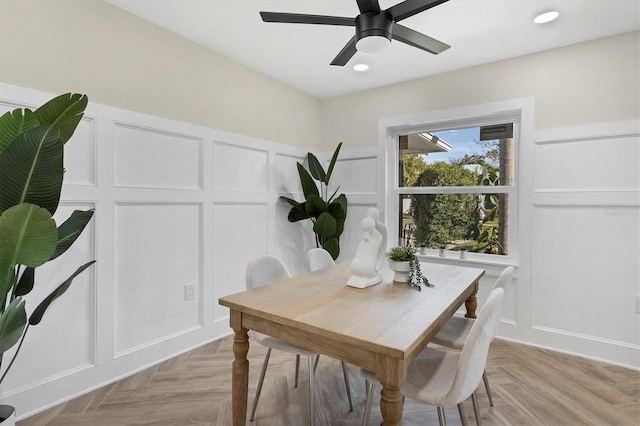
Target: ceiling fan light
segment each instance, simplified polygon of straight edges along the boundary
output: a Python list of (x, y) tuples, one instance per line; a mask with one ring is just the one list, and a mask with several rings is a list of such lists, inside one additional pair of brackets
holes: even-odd
[(537, 15), (534, 19), (534, 23), (539, 24), (547, 23), (552, 21), (556, 19), (559, 15), (559, 11), (548, 11)]
[(380, 52), (384, 50), (391, 44), (391, 40), (386, 37), (382, 36), (374, 35), (363, 37), (357, 41), (356, 46), (357, 51), (368, 54), (375, 54)]

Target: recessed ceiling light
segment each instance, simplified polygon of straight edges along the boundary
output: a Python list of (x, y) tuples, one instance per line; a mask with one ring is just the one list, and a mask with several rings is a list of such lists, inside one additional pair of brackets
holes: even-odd
[(539, 24), (546, 23), (550, 22), (554, 20), (559, 16), (559, 12), (555, 11), (549, 11), (540, 14), (534, 18), (534, 23)]
[(369, 69), (369, 65), (362, 63), (358, 63), (353, 66), (353, 70), (361, 72), (366, 71)]

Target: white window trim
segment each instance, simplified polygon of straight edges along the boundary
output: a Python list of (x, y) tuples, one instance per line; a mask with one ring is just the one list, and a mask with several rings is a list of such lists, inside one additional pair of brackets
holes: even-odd
[[(390, 118), (380, 119), (378, 123), (378, 140), (379, 158), (377, 174), (378, 178), (378, 205), (389, 230), (389, 248), (397, 244), (395, 239), (398, 227), (397, 201), (400, 193), (411, 193), (414, 189), (404, 188), (400, 189), (398, 183), (398, 153), (396, 147), (397, 137), (402, 134), (428, 129), (456, 127), (469, 124), (476, 125), (480, 122), (493, 121), (504, 119), (516, 121), (518, 132), (514, 148), (515, 152), (514, 165), (514, 187), (500, 187), (508, 189), (512, 209), (509, 224), (509, 254), (504, 256), (474, 253), (467, 253), (467, 259), (459, 259), (455, 252), (448, 252), (445, 258), (438, 257), (438, 261), (450, 261), (456, 263), (476, 263), (492, 265), (517, 265), (520, 257), (523, 253), (518, 244), (521, 234), (530, 226), (520, 226), (531, 216), (527, 213), (523, 214), (523, 195), (531, 192), (531, 168), (534, 104), (533, 98), (519, 98), (511, 100)], [(456, 187), (453, 188), (434, 189), (434, 192), (476, 192), (477, 188)], [(427, 257), (437, 257), (436, 250), (430, 250)], [(487, 187), (485, 193), (493, 193), (495, 189)], [(415, 191), (425, 192), (424, 188)]]

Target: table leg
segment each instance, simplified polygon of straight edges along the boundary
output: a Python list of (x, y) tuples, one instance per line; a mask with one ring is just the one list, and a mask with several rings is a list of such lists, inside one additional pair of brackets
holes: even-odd
[(246, 424), (248, 386), (249, 368), (249, 363), (247, 359), (247, 354), (249, 349), (248, 334), (248, 329), (241, 327), (241, 313), (232, 311), (231, 314), (231, 326), (235, 333), (233, 346), (234, 358), (232, 369), (232, 417), (234, 426), (241, 426)]
[(476, 319), (477, 300), (478, 284), (477, 280), (474, 285), (474, 290), (465, 302), (466, 311), (465, 318), (471, 318)]
[(377, 371), (376, 375), (382, 386), (380, 408), (383, 419), (382, 426), (396, 426), (400, 425), (403, 411), (403, 396), (401, 392), (401, 388), (404, 382), (406, 375), (406, 367), (403, 360), (379, 355), (377, 361)]
[(383, 387), (381, 393), (380, 408), (383, 419), (382, 426), (393, 426), (400, 425), (403, 411), (403, 401), (402, 394), (399, 386), (388, 386), (383, 384)]

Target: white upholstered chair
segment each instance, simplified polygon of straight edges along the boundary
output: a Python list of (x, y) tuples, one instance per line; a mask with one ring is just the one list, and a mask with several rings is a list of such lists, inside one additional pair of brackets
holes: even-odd
[[(465, 342), (475, 320), (474, 319), (457, 316), (452, 316), (434, 337), (431, 342), (451, 349), (462, 350)], [(503, 288), (511, 282), (514, 270), (513, 266), (506, 267), (493, 285), (492, 290), (498, 288)], [(483, 380), (488, 398), (491, 406), (493, 406), (493, 401), (489, 383), (486, 372), (483, 372)]]
[[(304, 263), (306, 272), (311, 272), (327, 268), (335, 264), (334, 260), (328, 252), (321, 248), (313, 248), (306, 253)], [(341, 360), (341, 364), (350, 410), (353, 411), (353, 405), (351, 391), (345, 362)], [(319, 359), (316, 359), (316, 366)]]
[[(437, 407), (440, 425), (447, 425), (444, 408), (457, 405), (463, 425), (467, 425), (463, 402), (471, 395), (477, 423), (480, 426), (480, 418), (475, 391), (481, 381), (487, 358), (490, 344), (495, 335), (500, 316), (505, 289), (499, 288), (492, 291), (487, 301), (480, 311), (469, 332), (468, 337), (461, 351), (448, 351), (436, 349), (429, 346), (423, 350), (408, 368), (406, 379), (401, 391), (405, 396)], [(364, 426), (368, 423), (373, 393), (373, 384), (377, 382), (375, 373), (362, 369), (361, 373), (367, 381), (367, 397), (363, 422)]]
[[(315, 353), (259, 332), (251, 331), (251, 336), (260, 344), (267, 348), (267, 352), (263, 364), (252, 408), (250, 420), (254, 420), (255, 414), (270, 356), (272, 348), (274, 349), (296, 355), (296, 363), (295, 386), (297, 388), (298, 381), (299, 361), (301, 355), (308, 357), (309, 375), (309, 408), (310, 424), (313, 425), (315, 416), (314, 407), (314, 400), (313, 359), (318, 355)], [(291, 274), (286, 266), (278, 257), (270, 255), (264, 255), (253, 258), (249, 263), (246, 272), (246, 285), (247, 289), (257, 288), (275, 281), (290, 278)]]

